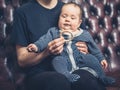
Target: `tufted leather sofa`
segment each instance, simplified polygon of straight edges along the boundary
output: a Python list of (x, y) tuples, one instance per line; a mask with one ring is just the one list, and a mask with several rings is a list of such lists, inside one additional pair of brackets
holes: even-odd
[[(85, 29), (89, 30), (89, 31), (92, 35), (95, 41), (103, 53), (109, 64), (108, 69), (104, 72), (108, 75), (115, 77), (117, 81), (114, 85), (107, 87), (107, 90), (120, 90), (120, 0), (74, 0), (76, 3), (80, 4), (83, 10), (83, 14), (85, 25)], [(15, 53), (13, 49), (12, 46), (9, 41), (9, 36), (12, 30), (13, 13), (14, 10), (19, 7), (23, 4), (29, 1), (30, 0), (0, 0), (0, 90), (25, 90), (24, 83), (24, 75), (20, 73), (21, 72), (17, 69), (15, 68), (18, 66), (15, 57), (14, 59)], [(72, 1), (74, 1), (73, 0), (61, 0), (66, 3)]]

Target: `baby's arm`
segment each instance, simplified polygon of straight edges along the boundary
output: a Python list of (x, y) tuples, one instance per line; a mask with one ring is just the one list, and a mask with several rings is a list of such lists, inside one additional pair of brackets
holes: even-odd
[(30, 44), (27, 46), (27, 50), (30, 52), (38, 52), (38, 47), (34, 44)]
[(85, 36), (89, 37), (89, 43), (88, 44), (89, 52), (97, 58), (102, 66), (103, 69), (106, 69), (108, 65), (107, 60), (105, 60), (104, 56), (101, 51), (99, 47), (98, 47), (90, 33), (89, 32), (85, 34), (88, 34)]

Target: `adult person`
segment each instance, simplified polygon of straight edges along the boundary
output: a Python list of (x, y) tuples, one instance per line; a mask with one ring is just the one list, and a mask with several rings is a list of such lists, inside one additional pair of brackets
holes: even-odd
[[(47, 47), (43, 52), (39, 53), (32, 53), (28, 52), (26, 48), (28, 44), (29, 44), (36, 41), (39, 37), (46, 33), (49, 28), (55, 26), (57, 26), (58, 19), (60, 12), (61, 8), (63, 4), (61, 1), (57, 0), (32, 0), (15, 11), (14, 15), (12, 39), (14, 39), (13, 41), (15, 42), (16, 48), (17, 57), (19, 65), (25, 69), (24, 71), (26, 74), (26, 83), (28, 90), (71, 90), (71, 83), (62, 75), (53, 71), (51, 66), (50, 63), (51, 62), (49, 54), (58, 54), (62, 52), (63, 48), (64, 39), (62, 38), (58, 38), (50, 42)], [(93, 76), (88, 72), (84, 71), (80, 71), (82, 75), (83, 73), (84, 75), (84, 81), (89, 78), (85, 84), (87, 84), (89, 88), (90, 89), (85, 89), (83, 90), (87, 90), (91, 89), (92, 90), (105, 90), (104, 87), (94, 78), (93, 80)], [(84, 44), (79, 44), (82, 42), (79, 42), (75, 44), (79, 47), (77, 48), (84, 53), (86, 53), (86, 48), (81, 48), (80, 46), (86, 47), (86, 45)], [(82, 83), (81, 82), (82, 87), (85, 88), (86, 86)], [(74, 87), (77, 87), (73, 85), (72, 84), (73, 90), (74, 90)], [(91, 83), (91, 80), (93, 81), (95, 82)], [(97, 86), (93, 85), (96, 84), (97, 84)]]

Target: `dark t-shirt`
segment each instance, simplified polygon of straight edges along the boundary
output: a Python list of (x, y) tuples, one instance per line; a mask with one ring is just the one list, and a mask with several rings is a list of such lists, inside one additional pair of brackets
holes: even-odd
[(59, 1), (57, 5), (55, 5), (57, 6), (51, 9), (48, 9), (43, 7), (34, 0), (33, 0), (19, 8), (15, 11), (14, 16), (15, 17), (14, 20), (13, 24), (14, 24), (13, 28), (16, 35), (15, 40), (16, 38), (16, 44), (22, 45), (25, 46), (32, 42), (34, 42), (41, 36), (46, 33), (47, 33), (47, 32), (50, 27), (57, 26), (58, 22), (58, 18), (60, 13), (61, 8), (63, 4), (63, 3)]
[[(57, 26), (58, 24), (58, 19), (60, 12), (61, 8), (63, 4), (62, 2), (58, 0), (58, 3), (54, 8), (50, 9), (45, 8), (39, 4), (38, 4), (36, 0), (33, 0), (31, 1), (26, 4), (25, 4), (19, 8), (15, 10), (14, 15), (13, 27), (12, 38), (13, 42), (18, 45), (27, 46), (29, 44), (34, 42), (40, 38), (43, 34), (47, 33), (47, 32), (50, 27)], [(26, 72), (33, 73), (39, 71), (49, 70), (50, 68), (50, 61), (52, 60), (46, 60), (48, 59), (44, 60), (42, 60), (44, 61), (35, 66), (33, 66), (27, 69)]]

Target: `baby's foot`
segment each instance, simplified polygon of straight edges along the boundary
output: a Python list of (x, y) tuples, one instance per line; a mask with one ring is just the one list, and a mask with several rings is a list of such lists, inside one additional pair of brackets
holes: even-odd
[(78, 74), (70, 74), (68, 78), (71, 82), (73, 82), (77, 81), (80, 77)]

